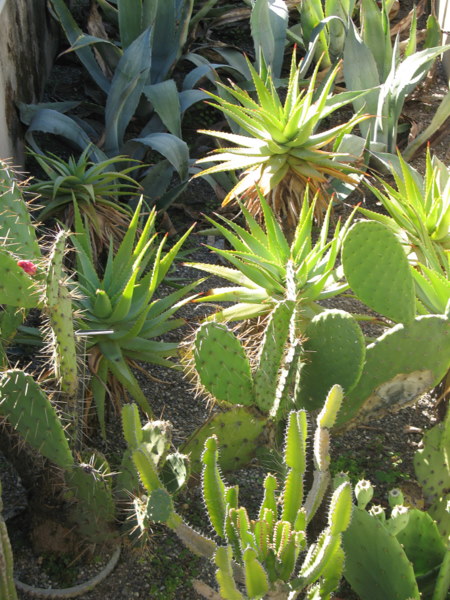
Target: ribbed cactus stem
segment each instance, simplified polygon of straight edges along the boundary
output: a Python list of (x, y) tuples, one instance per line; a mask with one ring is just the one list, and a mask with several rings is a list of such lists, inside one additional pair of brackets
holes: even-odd
[(214, 557), (214, 561), (218, 569), (216, 572), (216, 577), (222, 598), (229, 600), (244, 600), (244, 596), (241, 594), (236, 586), (233, 575), (232, 562), (232, 550), (230, 546), (218, 547)]
[(1, 513), (3, 509), (3, 505), (1, 497), (2, 489), (0, 481), (0, 598), (3, 600), (17, 600), (17, 596), (13, 576), (13, 557), (11, 547), (5, 522)]
[(307, 420), (305, 411), (290, 412), (286, 430), (285, 453), (285, 462), (289, 469), (285, 479), (283, 494), (282, 519), (289, 522), (294, 525), (299, 511), (303, 503), (303, 479), (306, 468), (306, 449), (307, 427)]
[(74, 330), (72, 304), (69, 292), (63, 280), (64, 276), (63, 262), (66, 241), (69, 234), (64, 231), (59, 231), (53, 244), (49, 259), (44, 300), (45, 312), (49, 320), (51, 332), (51, 345), (53, 349), (53, 357), (55, 373), (60, 385), (61, 390), (65, 396), (66, 407), (70, 416), (72, 435), (74, 439), (79, 441), (81, 412), (81, 407), (78, 396), (79, 382), (77, 367), (77, 353)]
[(139, 416), (139, 412), (135, 404), (127, 404), (122, 407), (122, 425), (125, 439), (127, 443), (132, 450), (136, 450), (143, 440), (143, 435), (141, 423)]
[(317, 420), (319, 427), (329, 429), (333, 427), (336, 421), (337, 415), (341, 407), (343, 399), (343, 388), (337, 384), (332, 387), (327, 396), (323, 407), (318, 416)]

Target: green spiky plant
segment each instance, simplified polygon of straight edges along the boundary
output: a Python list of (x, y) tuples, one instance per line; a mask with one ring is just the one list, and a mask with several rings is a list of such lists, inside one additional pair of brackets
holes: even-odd
[[(416, 508), (408, 508), (403, 505), (403, 493), (397, 489), (389, 492), (390, 515), (388, 519), (384, 507), (373, 505), (366, 513), (366, 508), (373, 495), (373, 489), (369, 481), (360, 481), (355, 487), (357, 505), (354, 509), (352, 521), (342, 538), (346, 559), (344, 575), (354, 590), (362, 600), (381, 600), (385, 598), (404, 598), (432, 600), (446, 600), (450, 586), (450, 535), (443, 535), (431, 514)], [(428, 468), (432, 468), (431, 462)]]
[(163, 254), (166, 237), (157, 245), (154, 229), (156, 211), (152, 211), (147, 217), (140, 233), (138, 232), (143, 202), (141, 198), (125, 235), (116, 253), (111, 243), (103, 276), (99, 275), (95, 267), (89, 237), (78, 212), (76, 211), (76, 235), (73, 240), (77, 255), (77, 278), (76, 289), (81, 297), (77, 302), (82, 314), (78, 322), (80, 333), (85, 339), (92, 376), (90, 385), (103, 435), (105, 435), (105, 394), (115, 382), (134, 398), (147, 415), (152, 412), (147, 399), (131, 369), (135, 360), (168, 367), (175, 365), (168, 359), (177, 353), (178, 344), (154, 340), (160, 336), (184, 324), (184, 320), (171, 318), (180, 307), (191, 299), (185, 296), (194, 289), (198, 282), (194, 282), (175, 291), (165, 297), (154, 299), (155, 293), (166, 275), (183, 243), (192, 229), (188, 230), (168, 252)]
[[(74, 226), (74, 202), (76, 202), (81, 213), (86, 219), (93, 249), (97, 257), (108, 244), (111, 237), (117, 247), (126, 230), (133, 214), (130, 207), (119, 200), (139, 195), (139, 184), (128, 174), (137, 169), (136, 164), (129, 166), (130, 158), (123, 156), (117, 156), (98, 162), (90, 161), (91, 147), (87, 146), (77, 160), (73, 155), (66, 161), (52, 153), (40, 154), (29, 150), (48, 178), (37, 179), (27, 187), (29, 191), (39, 195), (39, 203), (43, 206), (38, 217), (44, 221), (54, 217), (62, 220), (69, 229)], [(122, 164), (124, 170), (118, 170)]]
[(246, 91), (233, 84), (227, 86), (220, 84), (225, 93), (223, 97), (207, 92), (213, 100), (210, 104), (221, 111), (240, 128), (240, 133), (229, 133), (217, 131), (200, 131), (236, 145), (215, 151), (210, 156), (200, 159), (197, 163), (212, 162), (220, 163), (203, 171), (198, 176), (233, 170), (243, 170), (242, 178), (227, 195), (223, 202), (224, 205), (236, 198), (241, 198), (250, 212), (257, 217), (261, 214), (258, 187), (267, 200), (289, 237), (293, 236), (305, 194), (305, 190), (309, 190), (310, 199), (318, 197), (315, 207), (316, 217), (321, 220), (330, 200), (329, 179), (334, 178), (355, 186), (357, 182), (351, 175), (360, 171), (351, 164), (355, 157), (340, 153), (336, 148), (326, 149), (339, 140), (357, 124), (366, 119), (366, 115), (356, 114), (347, 122), (325, 131), (318, 131), (321, 122), (336, 110), (350, 103), (353, 99), (347, 94), (333, 96), (331, 92), (339, 67), (333, 70), (319, 90), (315, 91), (318, 66), (314, 72), (306, 90), (300, 89), (299, 74), (301, 65), (297, 65), (295, 51), (292, 60), (286, 96), (283, 104), (269, 71), (263, 79), (248, 61), (248, 66), (256, 92), (256, 100)]
[[(284, 476), (277, 494), (278, 482), (272, 474), (267, 475), (264, 482), (264, 497), (257, 518), (251, 521), (245, 508), (238, 505), (238, 486), (228, 487), (221, 476), (218, 464), (218, 442), (213, 435), (206, 440), (202, 457), (202, 490), (210, 524), (223, 544), (218, 544), (192, 529), (175, 510), (171, 496), (164, 487), (157, 473), (154, 459), (145, 444), (141, 443), (134, 433), (133, 422), (124, 414), (124, 430), (135, 464), (148, 495), (142, 526), (146, 527), (152, 522), (166, 523), (192, 551), (213, 560), (218, 568), (216, 574), (221, 597), (225, 599), (297, 598), (303, 591), (309, 599), (328, 599), (339, 582), (343, 568), (344, 556), (341, 547), (341, 535), (348, 527), (351, 517), (351, 489), (347, 481), (333, 493), (328, 514), (328, 523), (315, 544), (307, 546), (306, 527), (322, 503), (329, 479), (329, 432), (339, 409), (340, 395), (330, 393), (319, 416), (314, 438), (314, 454), (315, 472), (313, 485), (307, 496), (302, 488), (306, 466), (307, 418), (305, 411), (291, 412), (288, 419), (283, 456)], [(196, 587), (198, 591), (205, 590), (211, 595), (212, 589), (204, 585)], [(236, 580), (244, 584), (245, 595), (238, 590)], [(302, 563), (297, 565), (299, 554), (307, 550)]]

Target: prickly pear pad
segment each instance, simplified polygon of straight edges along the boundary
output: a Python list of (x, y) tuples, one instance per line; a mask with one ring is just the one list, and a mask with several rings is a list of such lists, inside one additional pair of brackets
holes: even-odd
[(26, 273), (17, 263), (17, 259), (4, 248), (0, 248), (0, 304), (6, 304), (12, 306), (27, 308), (33, 308), (38, 306), (39, 302), (39, 289), (36, 283), (31, 276)]
[(305, 332), (304, 353), (303, 357), (304, 363), (300, 377), (300, 393), (297, 402), (297, 407), (304, 407), (308, 410), (313, 410), (321, 407), (329, 389), (335, 384), (340, 384), (346, 392), (350, 391), (357, 383), (362, 372), (365, 355), (365, 344), (363, 335), (359, 326), (353, 317), (349, 313), (339, 310), (328, 310), (312, 319)]
[(430, 504), (428, 512), (436, 521), (441, 534), (446, 540), (450, 539), (450, 514), (447, 510), (447, 503), (450, 502), (450, 474), (449, 467), (445, 461), (443, 444), (444, 436), (444, 423), (440, 423), (436, 425), (425, 434), (423, 440), (423, 448), (417, 451), (414, 457), (414, 467), (417, 478), (423, 489), (426, 501)]
[(3, 372), (0, 381), (0, 414), (5, 416), (8, 420), (31, 446), (41, 454), (63, 468), (69, 468), (74, 461), (61, 421), (46, 394), (33, 379), (22, 371), (13, 369)]
[(185, 454), (190, 455), (192, 473), (200, 473), (202, 468), (201, 457), (205, 441), (213, 434), (217, 436), (220, 452), (219, 465), (224, 471), (233, 470), (241, 467), (248, 463), (255, 455), (258, 444), (257, 442), (264, 430), (267, 422), (266, 418), (254, 416), (248, 409), (237, 407), (226, 412), (215, 414), (199, 429), (190, 437), (180, 450)]
[(433, 315), (425, 315), (417, 318), (410, 324), (398, 324), (366, 348), (366, 360), (361, 377), (356, 387), (347, 394), (337, 420), (337, 426), (340, 427), (352, 419), (358, 422), (382, 416), (388, 412), (398, 410), (411, 404), (423, 394), (433, 388), (442, 378), (450, 367), (450, 321), (443, 316)]
[(216, 323), (204, 323), (198, 330), (194, 345), (194, 355), (195, 365), (202, 384), (217, 400), (236, 404), (249, 405), (253, 404), (253, 385), (249, 361), (241, 344), (232, 332), (224, 325)]
[(411, 322), (415, 315), (415, 299), (414, 282), (408, 260), (401, 244), (390, 230), (380, 223), (373, 221), (363, 221), (355, 224), (351, 227), (344, 241), (342, 253), (342, 259), (345, 275), (350, 286), (360, 300), (372, 309), (396, 322)]
[(349, 528), (343, 533), (343, 546), (346, 558), (345, 560), (344, 575), (354, 591), (365, 600), (404, 600), (408, 599), (419, 600), (420, 596), (413, 568), (397, 539), (389, 533), (383, 524), (364, 510), (355, 507)]

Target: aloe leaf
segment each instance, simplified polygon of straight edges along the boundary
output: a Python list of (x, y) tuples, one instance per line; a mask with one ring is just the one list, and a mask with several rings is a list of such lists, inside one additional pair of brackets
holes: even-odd
[(180, 138), (182, 137), (181, 128), (181, 109), (178, 91), (174, 80), (170, 79), (156, 84), (145, 86), (143, 92), (170, 133)]
[(133, 140), (149, 147), (163, 155), (172, 165), (176, 170), (182, 180), (187, 180), (189, 163), (189, 150), (186, 142), (174, 135), (162, 132), (160, 133), (153, 133), (144, 137), (136, 138)]
[(261, 73), (261, 66), (259, 62), (259, 56), (263, 57), (265, 64), (271, 67), (271, 72), (274, 77), (280, 77), (284, 54), (284, 50), (288, 18), (288, 11), (284, 0), (256, 0), (253, 6), (250, 20), (252, 36), (254, 42), (255, 52), (258, 67)]
[(138, 104), (152, 64), (151, 39), (152, 32), (150, 28), (142, 33), (125, 51), (116, 69), (106, 103), (105, 120), (105, 153), (110, 154), (119, 154), (123, 141), (123, 137), (127, 126), (133, 116)]

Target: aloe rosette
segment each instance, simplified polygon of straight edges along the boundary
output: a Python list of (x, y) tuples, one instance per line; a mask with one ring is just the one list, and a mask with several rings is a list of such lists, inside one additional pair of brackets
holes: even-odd
[(315, 200), (310, 204), (306, 198), (301, 207), (293, 240), (289, 243), (266, 199), (260, 194), (259, 200), (265, 223), (265, 231), (245, 207), (241, 207), (246, 220), (248, 231), (224, 217), (219, 217), (227, 227), (212, 219), (208, 219), (230, 243), (232, 250), (210, 249), (230, 262), (234, 268), (204, 263), (188, 263), (192, 267), (221, 277), (235, 285), (228, 287), (211, 289), (207, 294), (198, 298), (196, 302), (232, 301), (236, 304), (214, 314), (211, 319), (217, 321), (241, 320), (270, 314), (279, 301), (289, 297), (299, 304), (299, 319), (308, 320), (323, 310), (316, 302), (336, 296), (349, 288), (342, 278), (342, 274), (337, 262), (343, 239), (351, 221), (347, 221), (343, 228), (338, 221), (333, 235), (329, 238), (330, 206), (327, 211), (317, 239), (313, 241), (313, 219)]
[(264, 80), (248, 62), (257, 99), (233, 83), (229, 86), (220, 84), (225, 93), (223, 97), (207, 92), (213, 100), (210, 104), (221, 111), (235, 124), (239, 127), (242, 133), (230, 133), (218, 131), (201, 131), (207, 134), (232, 143), (234, 147), (220, 148), (197, 163), (219, 163), (202, 171), (198, 176), (233, 170), (243, 170), (243, 176), (223, 200), (224, 205), (236, 198), (242, 198), (250, 212), (258, 217), (261, 213), (258, 187), (265, 196), (289, 236), (295, 229), (307, 189), (310, 197), (319, 196), (315, 205), (316, 216), (321, 219), (329, 201), (330, 193), (327, 188), (330, 177), (354, 185), (356, 181), (351, 175), (360, 171), (351, 162), (355, 157), (326, 148), (368, 116), (356, 114), (350, 120), (331, 129), (318, 131), (318, 127), (324, 119), (359, 96), (360, 92), (340, 94), (333, 96), (331, 92), (339, 67), (334, 69), (318, 92), (315, 91), (318, 67), (314, 71), (306, 91), (300, 88), (299, 79), (300, 65), (296, 65), (296, 55), (294, 51), (292, 59), (287, 91), (283, 104), (269, 72)]
[(104, 405), (109, 373), (134, 398), (145, 412), (151, 414), (150, 406), (129, 366), (136, 360), (173, 368), (170, 358), (177, 352), (178, 344), (161, 341), (156, 338), (184, 324), (184, 320), (171, 318), (180, 307), (191, 299), (185, 296), (196, 287), (198, 282), (194, 282), (177, 290), (165, 297), (154, 299), (154, 294), (170, 268), (180, 248), (192, 229), (188, 230), (168, 252), (163, 254), (165, 238), (157, 245), (154, 230), (156, 212), (152, 209), (138, 237), (138, 230), (142, 204), (142, 199), (137, 207), (127, 232), (116, 254), (111, 245), (103, 277), (99, 276), (93, 264), (92, 251), (88, 235), (81, 221), (80, 214), (76, 215), (76, 227), (78, 235), (73, 237), (77, 253), (78, 280), (76, 287), (82, 298), (78, 301), (82, 314), (79, 324), (80, 332), (86, 339), (86, 347), (90, 357), (89, 363), (92, 372), (91, 387), (100, 423), (104, 431)]

